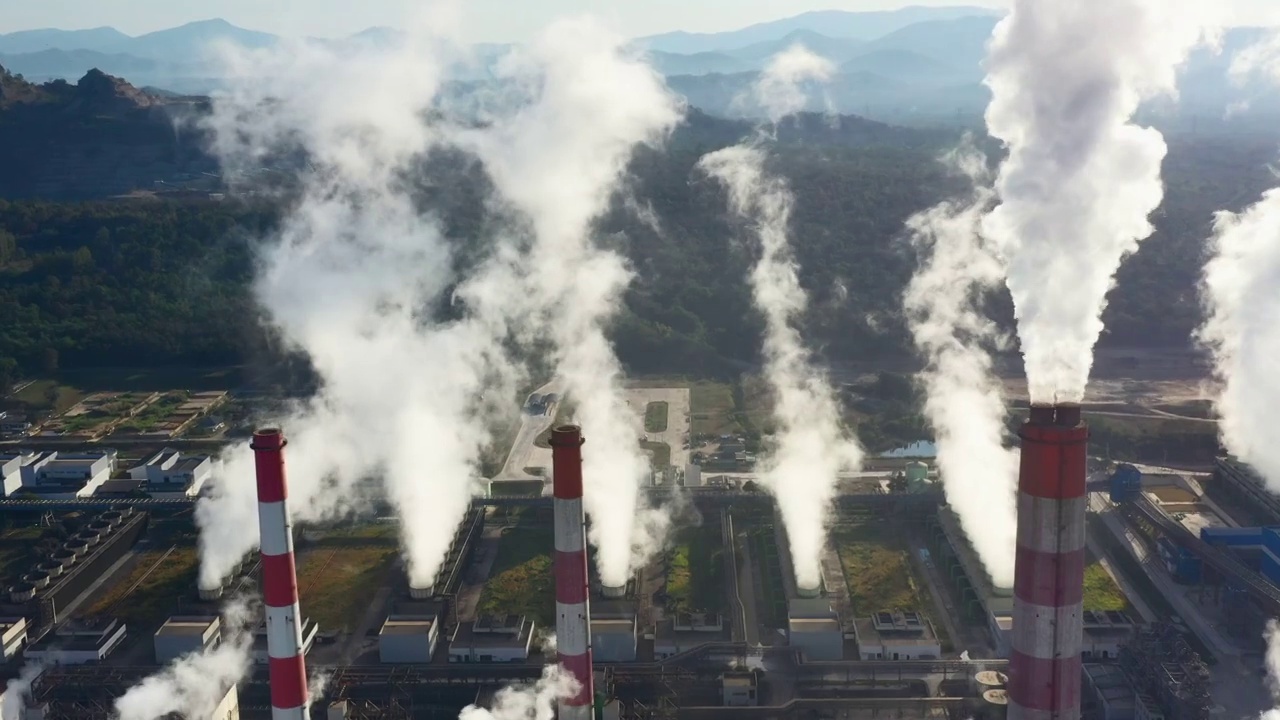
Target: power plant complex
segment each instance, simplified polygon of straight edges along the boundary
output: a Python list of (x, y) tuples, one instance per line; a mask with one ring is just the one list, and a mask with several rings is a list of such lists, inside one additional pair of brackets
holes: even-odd
[[(583, 498), (594, 486), (582, 471), (583, 432), (576, 425), (547, 426), (548, 482), (493, 484), (459, 522), (441, 567), (429, 583), (408, 581), (394, 523), (332, 523), (294, 528), (289, 516), (284, 432), (266, 428), (253, 434), (261, 554), (242, 563), (217, 590), (163, 580), (170, 564), (194, 561), (179, 532), (191, 507), (116, 500), (95, 515), (85, 499), (48, 501), (31, 536), (65, 538), (49, 558), (16, 573), (0, 616), (5, 655), (14, 679), (37, 658), (43, 665), (23, 699), (27, 719), (112, 718), (114, 698), (160, 666), (242, 641), (249, 670), (218, 702), (211, 718), (338, 719), (453, 718), (467, 705), (489, 705), (504, 687), (533, 687), (548, 665), (559, 665), (569, 690), (553, 698), (557, 717), (568, 719), (867, 717), (1045, 720), (1209, 719), (1233, 698), (1216, 696), (1214, 661), (1258, 652), (1265, 619), (1280, 612), (1280, 503), (1247, 467), (1223, 457), (1210, 475), (1102, 464), (1088, 456), (1089, 433), (1079, 404), (1033, 405), (1021, 428), (1014, 583), (1000, 588), (983, 567), (925, 458), (879, 457), (840, 484), (817, 588), (795, 582), (786, 532), (772, 498), (728, 476), (683, 471), (682, 482), (657, 482), (643, 490), (654, 503), (686, 503), (691, 518), (663, 552), (620, 585), (602, 583), (591, 560)], [(259, 595), (261, 618), (239, 628), (222, 604)]]

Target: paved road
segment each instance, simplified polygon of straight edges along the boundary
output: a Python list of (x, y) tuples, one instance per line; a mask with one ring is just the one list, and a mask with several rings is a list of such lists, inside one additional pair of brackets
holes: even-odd
[(642, 424), (648, 404), (656, 402), (666, 402), (668, 406), (667, 429), (662, 432), (644, 434), (650, 441), (667, 444), (671, 450), (671, 465), (682, 470), (689, 462), (690, 450), (683, 446), (687, 443), (690, 427), (690, 390), (686, 388), (635, 388), (627, 390), (628, 403), (639, 416)]
[[(549, 428), (554, 422), (559, 403), (549, 405), (544, 415), (530, 415), (527, 411), (527, 406), (520, 408), (521, 426), (503, 468), (493, 480), (539, 480), (524, 471), (526, 467), (550, 467), (550, 452), (536, 447), (534, 443), (538, 436)], [(554, 393), (563, 398), (564, 382), (557, 377), (533, 392), (542, 395)]]

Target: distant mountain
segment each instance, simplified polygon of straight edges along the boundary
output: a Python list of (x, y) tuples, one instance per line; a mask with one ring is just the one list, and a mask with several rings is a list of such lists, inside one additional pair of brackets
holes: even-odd
[(771, 57), (798, 44), (816, 54), (826, 58), (837, 64), (849, 59), (862, 52), (866, 43), (858, 39), (832, 37), (812, 30), (797, 30), (787, 34), (780, 38), (752, 44), (741, 48), (722, 51), (722, 53), (745, 62), (756, 68), (762, 68)]
[(905, 51), (932, 58), (952, 67), (978, 73), (976, 77), (981, 78), (981, 66), (986, 54), (986, 45), (999, 18), (977, 16), (945, 20), (926, 21), (905, 27), (869, 42), (865, 48), (869, 51)]
[(31, 53), (53, 49), (72, 50), (89, 50), (109, 53), (132, 38), (113, 28), (102, 27), (93, 29), (71, 31), (55, 29), (41, 29), (15, 32), (7, 34), (0, 34), (0, 53), (9, 54)]
[(0, 53), (0, 65), (33, 81), (43, 81), (51, 79), (81, 77), (88, 69), (97, 68), (109, 74), (134, 78), (155, 75), (161, 71), (162, 65), (156, 61), (127, 54), (102, 52), (87, 50), (67, 50), (52, 49), (35, 52), (16, 54)]
[(914, 82), (943, 80), (952, 82), (961, 81), (974, 74), (973, 68), (954, 66), (931, 57), (904, 49), (881, 49), (863, 53), (841, 64), (840, 71), (846, 74), (869, 73), (897, 80), (905, 80)]
[(916, 23), (976, 16), (1000, 16), (1004, 11), (981, 7), (926, 7), (912, 6), (890, 11), (868, 12), (826, 11), (807, 12), (793, 17), (754, 25), (735, 31), (715, 33), (672, 32), (638, 39), (637, 43), (656, 51), (685, 54), (721, 51), (776, 40), (798, 30), (817, 32), (829, 37), (871, 40)]
[(726, 74), (745, 72), (756, 69), (756, 63), (748, 62), (723, 53), (711, 53), (679, 54), (651, 51), (646, 54), (647, 59), (658, 72), (664, 75), (693, 75)]
[(118, 51), (149, 58), (170, 61), (195, 60), (214, 43), (227, 42), (254, 49), (268, 47), (279, 42), (279, 38), (272, 34), (243, 29), (221, 19), (189, 23), (175, 28), (153, 32), (129, 39)]

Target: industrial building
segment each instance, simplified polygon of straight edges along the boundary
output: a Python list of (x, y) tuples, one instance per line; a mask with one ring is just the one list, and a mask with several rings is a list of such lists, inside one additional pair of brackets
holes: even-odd
[(1122, 648), (1132, 642), (1137, 630), (1137, 625), (1129, 615), (1121, 611), (1095, 611), (1085, 610), (1082, 614), (1083, 632), (1081, 650), (1082, 659), (1086, 661), (1111, 660), (1118, 658)]
[(612, 663), (633, 662), (637, 659), (638, 640), (636, 616), (617, 618), (593, 617), (590, 622), (593, 658), (594, 662)]
[(935, 629), (927, 618), (916, 612), (908, 611), (880, 611), (867, 618), (858, 618), (853, 624), (860, 660), (927, 660), (942, 657), (941, 645)]
[(212, 474), (212, 458), (206, 455), (195, 455), (185, 456), (178, 450), (171, 448), (164, 448), (147, 459), (141, 464), (130, 469), (129, 473), (132, 480), (144, 483), (141, 488), (153, 497), (195, 497), (204, 483)]
[(20, 655), (27, 645), (28, 635), (28, 623), (25, 617), (11, 617), (9, 618), (0, 618), (0, 641), (3, 647), (3, 660), (7, 662)]
[[(268, 623), (264, 622), (254, 630), (251, 657), (254, 663), (266, 665), (269, 661), (269, 645), (270, 641)], [(300, 654), (305, 657), (312, 650), (316, 637), (319, 632), (319, 626), (317, 622), (309, 618), (303, 618), (297, 622), (301, 632)]]
[(157, 664), (164, 665), (184, 655), (212, 650), (221, 643), (221, 619), (216, 616), (175, 616), (169, 618), (154, 635), (153, 639), (155, 660)]
[(117, 454), (114, 450), (72, 452), (19, 450), (15, 453), (0, 454), (0, 472), (4, 472), (3, 483), (6, 496), (22, 491), (36, 494), (46, 499), (70, 499), (91, 497), (103, 483), (107, 481), (116, 470)]
[(28, 647), (24, 654), (25, 661), (51, 665), (73, 665), (102, 662), (120, 645), (126, 635), (126, 624), (111, 618), (100, 623), (69, 622), (59, 627), (36, 643)]
[(438, 617), (434, 615), (395, 615), (387, 617), (379, 633), (378, 645), (380, 663), (430, 663), (433, 657), (438, 643), (439, 627)]
[(654, 641), (654, 659), (661, 660), (685, 652), (710, 643), (721, 642), (729, 639), (725, 618), (721, 615), (713, 613), (679, 613), (673, 618), (668, 618), (657, 624)]
[(522, 615), (482, 616), (471, 623), (458, 624), (449, 643), (449, 662), (523, 662), (529, 658), (535, 626), (533, 621)]
[(998, 657), (1009, 657), (1012, 626), (1013, 588), (998, 587), (994, 584), (959, 523), (957, 516), (949, 507), (942, 507), (930, 521), (934, 553), (940, 571), (951, 580), (961, 605), (962, 617), (985, 627)]

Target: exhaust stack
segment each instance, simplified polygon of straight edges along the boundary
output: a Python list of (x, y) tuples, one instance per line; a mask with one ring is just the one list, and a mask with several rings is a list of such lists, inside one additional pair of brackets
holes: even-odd
[(287, 504), (287, 490), (282, 451), (286, 441), (280, 429), (263, 429), (255, 432), (251, 446), (255, 453), (255, 458), (259, 507), (262, 586), (265, 607), (273, 720), (306, 720), (308, 700), (307, 678), (302, 650), (302, 638), (291, 524)]
[(554, 428), (550, 442), (553, 453), (553, 469), (556, 603), (557, 609), (556, 640), (559, 664), (578, 682), (579, 690), (576, 695), (559, 701), (558, 720), (592, 720), (593, 685), (589, 619), (588, 563), (585, 540), (581, 447), (584, 442), (579, 426), (568, 425)]
[(1008, 688), (1008, 720), (1080, 720), (1082, 602), (1085, 555), (1086, 459), (1088, 428), (1082, 421), (1079, 404), (1032, 405), (1029, 418), (1020, 429), (1021, 457), (1018, 487), (1018, 515), (1011, 659)]

